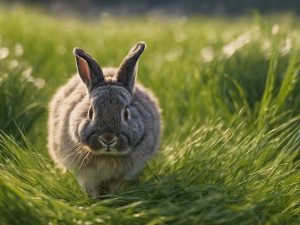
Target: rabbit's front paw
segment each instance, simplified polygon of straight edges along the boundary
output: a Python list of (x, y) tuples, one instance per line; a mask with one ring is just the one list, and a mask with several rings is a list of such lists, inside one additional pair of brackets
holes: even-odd
[(93, 198), (99, 198), (107, 194), (117, 191), (123, 182), (122, 178), (117, 180), (111, 180), (100, 183), (102, 184), (94, 185), (88, 184), (84, 184), (83, 187), (89, 196)]

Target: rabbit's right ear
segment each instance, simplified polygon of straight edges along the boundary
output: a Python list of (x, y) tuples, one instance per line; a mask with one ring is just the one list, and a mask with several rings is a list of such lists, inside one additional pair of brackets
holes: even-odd
[(100, 67), (94, 58), (89, 55), (81, 49), (79, 48), (75, 48), (73, 49), (73, 53), (75, 56), (77, 69), (80, 76), (82, 80), (85, 84), (90, 93), (93, 89), (104, 81), (104, 77), (102, 69)]
[(147, 45), (143, 42), (138, 42), (130, 49), (127, 55), (123, 60), (117, 71), (117, 80), (122, 83), (127, 90), (131, 93), (133, 92), (133, 88), (134, 88), (137, 71), (137, 64), (138, 60), (145, 49)]

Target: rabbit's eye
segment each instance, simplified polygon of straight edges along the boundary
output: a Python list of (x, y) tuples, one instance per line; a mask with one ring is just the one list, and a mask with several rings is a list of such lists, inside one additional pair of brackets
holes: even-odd
[(93, 117), (93, 109), (91, 106), (88, 111), (88, 117), (91, 121)]
[(124, 120), (127, 121), (129, 117), (129, 111), (128, 107), (126, 107), (123, 113)]

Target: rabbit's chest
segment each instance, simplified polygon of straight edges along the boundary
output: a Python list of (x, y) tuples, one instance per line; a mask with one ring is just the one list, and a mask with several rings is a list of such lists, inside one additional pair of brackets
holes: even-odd
[(114, 179), (119, 179), (127, 176), (126, 172), (130, 172), (126, 166), (116, 160), (117, 161), (107, 160), (98, 160), (97, 162), (90, 166), (83, 168), (79, 169), (76, 174), (79, 182), (82, 185), (89, 183), (91, 185), (96, 185), (101, 183), (102, 182)]

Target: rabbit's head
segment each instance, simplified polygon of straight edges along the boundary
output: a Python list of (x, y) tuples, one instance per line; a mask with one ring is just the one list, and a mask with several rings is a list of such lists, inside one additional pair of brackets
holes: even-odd
[(101, 68), (96, 61), (96, 60), (79, 48), (75, 48), (73, 52), (75, 56), (77, 68), (82, 81), (86, 86), (89, 98), (89, 105), (83, 105), (78, 111), (77, 117), (71, 118), (73, 125), (73, 136), (79, 142), (95, 154), (110, 154), (117, 155), (128, 154), (139, 141), (142, 137), (144, 132), (144, 126), (142, 118), (132, 102), (132, 96), (134, 89), (137, 70), (137, 62), (145, 48), (145, 43), (139, 42), (133, 46), (118, 68), (115, 72), (114, 76), (105, 76)]

